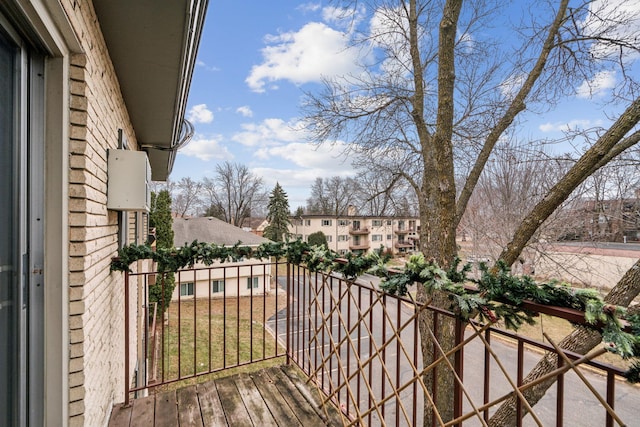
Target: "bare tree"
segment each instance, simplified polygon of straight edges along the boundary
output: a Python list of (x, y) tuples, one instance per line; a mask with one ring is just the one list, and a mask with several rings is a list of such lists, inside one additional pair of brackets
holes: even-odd
[(358, 190), (358, 182), (352, 178), (344, 178), (337, 176), (329, 178), (316, 178), (311, 188), (311, 196), (307, 201), (307, 206), (306, 210), (308, 214), (341, 215), (346, 215), (350, 205), (354, 205), (357, 201), (356, 197)]
[(200, 198), (200, 194), (202, 186), (202, 182), (196, 181), (189, 177), (184, 177), (180, 179), (176, 185), (177, 189), (172, 195), (172, 202), (173, 210), (177, 217), (182, 217), (196, 215), (201, 202)]
[(409, 200), (412, 198), (412, 190), (407, 186), (405, 181), (401, 180), (399, 175), (373, 169), (363, 167), (356, 178), (358, 184), (356, 198), (360, 214), (376, 216), (390, 216), (394, 215), (407, 216), (412, 215), (406, 211), (411, 211)]
[[(496, 146), (509, 133), (516, 132), (523, 114), (553, 108), (559, 100), (586, 89), (597, 90), (598, 76), (617, 67), (624, 80), (611, 94), (612, 111), (616, 118), (608, 129), (597, 130), (597, 138), (590, 140), (582, 135), (588, 150), (539, 199), (514, 228), (513, 236), (498, 255), (509, 264), (515, 262), (540, 227), (588, 177), (620, 153), (638, 142), (637, 124), (640, 119), (640, 101), (637, 97), (638, 83), (624, 69), (637, 51), (638, 27), (624, 9), (611, 7), (611, 2), (585, 2), (570, 8), (568, 0), (537, 2), (534, 10), (526, 3), (499, 4), (483, 2), (405, 0), (393, 4), (371, 1), (371, 25), (353, 41), (369, 49), (371, 61), (364, 63), (362, 73), (326, 80), (324, 92), (307, 95), (306, 112), (310, 129), (319, 142), (339, 140), (348, 141), (353, 152), (368, 155), (370, 166), (398, 174), (412, 187), (417, 197), (421, 223), (420, 239), (422, 253), (446, 267), (456, 256), (456, 231)], [(452, 375), (444, 369), (437, 374), (437, 410), (446, 422), (453, 417)], [(420, 317), (421, 345), (425, 365), (434, 359), (433, 346), (426, 338), (433, 321), (425, 315)], [(453, 345), (453, 324), (442, 322), (438, 339), (446, 350)], [(433, 303), (448, 306), (448, 298), (438, 294), (430, 296), (420, 287), (417, 297), (423, 301), (433, 298)], [(427, 425), (431, 420), (431, 409), (427, 404), (424, 418)], [(432, 384), (431, 372), (425, 379), (425, 384)], [(492, 32), (485, 29), (499, 27), (501, 31)], [(623, 112), (613, 107), (627, 106)]]
[(231, 224), (242, 227), (245, 219), (250, 217), (255, 206), (264, 204), (268, 199), (262, 179), (254, 174), (244, 165), (236, 163), (225, 162), (216, 166), (216, 172), (214, 178), (204, 178), (203, 183), (203, 193), (206, 199), (207, 213), (220, 218)]

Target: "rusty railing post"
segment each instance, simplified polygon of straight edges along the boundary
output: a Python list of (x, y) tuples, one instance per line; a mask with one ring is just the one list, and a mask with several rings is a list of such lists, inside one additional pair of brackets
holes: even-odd
[(287, 261), (287, 277), (286, 300), (287, 304), (286, 305), (286, 364), (290, 366), (291, 360), (291, 347), (290, 340), (291, 338), (290, 333), (290, 322), (291, 298), (291, 263)]
[[(463, 414), (463, 400), (462, 395), (463, 391), (459, 382), (455, 380), (454, 387), (454, 420)], [(462, 381), (464, 378), (464, 345), (454, 354), (454, 366), (456, 373)], [(456, 346), (460, 344), (464, 341), (464, 336), (466, 323), (457, 317), (456, 316), (455, 325), (455, 344)]]
[(124, 291), (124, 299), (125, 297), (124, 306), (125, 310), (124, 317), (124, 322), (125, 326), (124, 335), (125, 344), (124, 351), (125, 358), (124, 363), (124, 372), (125, 398), (124, 405), (127, 406), (129, 405), (129, 319), (129, 272), (125, 270)]

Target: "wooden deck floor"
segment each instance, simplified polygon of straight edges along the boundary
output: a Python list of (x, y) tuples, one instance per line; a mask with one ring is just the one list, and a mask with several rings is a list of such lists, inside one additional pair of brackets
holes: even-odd
[(343, 420), (335, 407), (329, 404), (322, 408), (318, 391), (307, 385), (302, 374), (294, 366), (283, 366), (265, 369), (251, 374), (239, 374), (196, 385), (189, 386), (181, 389), (134, 400), (128, 408), (120, 404), (114, 406), (108, 427), (149, 426), (291, 426), (343, 426)]

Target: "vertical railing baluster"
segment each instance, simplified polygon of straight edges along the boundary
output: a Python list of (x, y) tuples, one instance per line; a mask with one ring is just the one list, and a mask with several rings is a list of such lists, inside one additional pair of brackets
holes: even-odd
[(293, 288), (291, 283), (292, 277), (292, 271), (293, 269), (290, 262), (288, 260), (286, 266), (287, 273), (286, 284), (286, 350), (286, 364), (289, 365), (291, 364), (292, 336), (291, 333), (291, 312), (293, 308), (292, 303), (292, 296)]
[[(263, 262), (262, 267), (263, 288), (262, 299), (263, 304), (262, 311), (263, 316), (262, 319), (262, 359), (266, 358), (266, 307), (267, 285), (268, 280), (266, 274), (266, 264)], [(277, 310), (277, 298), (276, 300), (276, 312)]]
[[(396, 382), (395, 386), (396, 390), (400, 388), (401, 374), (400, 376), (401, 358), (400, 356), (401, 352), (401, 335), (402, 331), (399, 331), (397, 336), (395, 337), (396, 343)], [(397, 330), (402, 325), (401, 310), (402, 304), (400, 301), (396, 301), (396, 313), (397, 311), (396, 324), (393, 330)], [(400, 403), (398, 398), (396, 396), (396, 426), (400, 426)]]
[[(418, 349), (420, 345), (418, 339), (419, 341), (419, 330), (417, 321), (418, 320), (414, 321), (413, 333), (413, 350), (414, 348), (413, 357), (413, 363), (415, 367), (419, 367), (419, 354)], [(413, 390), (413, 404), (412, 402), (413, 410), (413, 421), (412, 425), (417, 425), (417, 381), (414, 381), (412, 386)], [(414, 315), (417, 310), (417, 307), (414, 303)]]
[[(166, 367), (165, 360), (165, 356), (168, 352), (167, 349), (169, 344), (168, 339), (166, 335), (164, 317), (167, 312), (165, 297), (165, 285), (166, 287), (165, 273), (161, 273), (161, 295), (160, 300), (162, 309), (161, 330), (162, 334), (161, 339), (162, 339), (161, 348), (161, 362), (162, 368), (161, 379), (161, 383), (165, 383), (165, 373)], [(170, 360), (167, 360), (167, 364), (169, 364)], [(174, 284), (175, 282), (175, 275), (174, 277)]]
[(182, 324), (181, 311), (182, 304), (181, 297), (181, 273), (182, 272), (178, 271), (178, 318), (177, 322), (178, 328), (178, 348), (177, 352), (178, 360), (178, 378), (182, 378), (181, 373), (181, 328)]
[(250, 314), (249, 325), (250, 333), (249, 337), (250, 347), (250, 354), (249, 361), (253, 363), (253, 346), (254, 342), (253, 335), (253, 318), (254, 314), (253, 305), (254, 294), (253, 289), (253, 281), (254, 277), (253, 270), (253, 264), (250, 267), (250, 273), (249, 278), (250, 282), (248, 285), (250, 288)]
[[(488, 347), (484, 346), (484, 372), (483, 395), (483, 404), (489, 403), (490, 396), (491, 364), (490, 353)], [(491, 333), (489, 328), (484, 333), (488, 346), (491, 342)], [(483, 411), (484, 420), (488, 423), (489, 419), (489, 407)]]
[[(360, 364), (360, 362), (358, 362), (357, 389), (356, 398), (357, 400), (356, 405), (359, 411), (361, 410), (360, 405), (362, 374), (363, 367)], [(359, 319), (357, 327), (357, 348), (358, 358), (362, 361), (361, 336), (361, 325), (362, 323)], [(357, 303), (359, 308), (362, 309), (362, 287), (358, 286), (358, 294)]]
[(124, 336), (125, 343), (124, 350), (124, 354), (125, 358), (124, 365), (124, 370), (125, 400), (124, 405), (127, 406), (129, 405), (129, 385), (130, 381), (129, 374), (129, 356), (130, 352), (129, 345), (129, 330), (130, 326), (129, 311), (129, 272), (125, 270), (124, 287), (124, 307), (125, 311), (124, 316), (124, 327), (125, 325)]
[[(436, 411), (438, 404), (438, 389), (437, 385), (438, 377), (438, 367), (435, 367), (432, 371), (432, 397), (436, 408), (433, 408), (432, 413), (432, 425), (437, 425)], [(433, 334), (436, 338), (440, 336), (439, 329), (439, 313), (434, 311), (432, 315), (433, 315)], [(432, 348), (432, 359), (435, 361), (438, 357), (437, 345), (434, 341)]]
[[(524, 342), (519, 340), (517, 350), (517, 385), (518, 387), (522, 385), (523, 376), (524, 372)], [(523, 402), (518, 397), (516, 405), (517, 426), (520, 427), (522, 426), (522, 422), (523, 412), (522, 407)]]
[[(461, 384), (455, 379), (454, 388), (454, 418), (461, 416), (463, 411), (463, 392)], [(462, 347), (454, 354), (454, 368), (461, 381), (464, 381), (464, 347)], [(456, 317), (455, 322), (455, 344), (456, 346), (464, 341), (465, 328), (466, 324)]]
[[(564, 409), (564, 374), (557, 375), (557, 386), (556, 409), (556, 427), (563, 427)], [(557, 362), (558, 369), (562, 367), (564, 363), (563, 359), (561, 357), (557, 357), (558, 364)]]
[(194, 277), (193, 286), (194, 291), (193, 300), (193, 375), (196, 375), (197, 371), (197, 330), (196, 326), (197, 318), (196, 314), (197, 312), (197, 272), (194, 268), (193, 273)]
[[(606, 389), (606, 402), (614, 411), (615, 407), (615, 375), (611, 372), (607, 372)], [(607, 410), (606, 415), (606, 427), (614, 427), (614, 419), (611, 414)]]
[[(211, 329), (212, 313), (211, 307), (212, 299), (212, 269), (208, 268), (208, 282), (207, 280), (208, 287), (208, 323), (207, 321), (208, 329), (208, 371), (211, 372), (212, 368), (212, 327)], [(223, 330), (223, 340), (224, 338), (224, 332)]]
[[(384, 373), (387, 368), (386, 351), (386, 346), (382, 350), (382, 360), (381, 373), (382, 377), (381, 386), (381, 397), (384, 398), (386, 397), (386, 379)], [(384, 307), (386, 307), (386, 302), (387, 294), (383, 294), (382, 299), (382, 316), (381, 314), (382, 322), (382, 332), (381, 344), (386, 343), (386, 329), (387, 323), (386, 319), (384, 315)], [(385, 409), (386, 405), (382, 405), (381, 409), (381, 413), (383, 420), (381, 420), (381, 423), (385, 424)]]

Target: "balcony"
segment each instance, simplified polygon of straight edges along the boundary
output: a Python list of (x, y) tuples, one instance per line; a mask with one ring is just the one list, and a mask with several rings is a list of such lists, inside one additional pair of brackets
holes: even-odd
[(371, 247), (370, 246), (368, 242), (361, 242), (359, 243), (350, 244), (349, 246), (349, 250), (352, 251), (367, 250)]
[[(543, 343), (505, 330), (492, 323), (464, 322), (451, 313), (407, 298), (390, 295), (378, 290), (371, 280), (352, 282), (336, 274), (309, 271), (305, 266), (275, 262), (252, 267), (252, 276), (273, 270), (269, 292), (242, 296), (240, 280), (215, 295), (196, 286), (189, 300), (179, 296), (169, 305), (167, 321), (159, 321), (151, 309), (142, 316), (143, 329), (135, 331), (141, 319), (128, 316), (137, 310), (129, 305), (129, 294), (148, 284), (153, 272), (125, 273), (125, 331), (138, 339), (131, 340), (125, 333), (125, 387), (125, 403), (114, 406), (110, 426), (151, 425), (168, 422), (172, 425), (348, 425), (423, 425), (425, 402), (439, 403), (436, 396), (429, 395), (426, 378), (438, 375), (435, 366), (457, 373), (453, 394), (455, 419), (445, 425), (484, 425), (503, 402), (510, 399), (524, 423), (542, 425), (587, 425), (633, 425), (640, 402), (640, 392), (621, 380), (625, 371), (595, 359), (607, 350), (603, 348), (584, 356), (558, 349), (550, 339)], [(525, 384), (523, 377), (544, 351), (558, 359), (549, 378), (557, 378), (557, 383), (536, 406), (531, 407), (520, 397), (536, 383)], [(421, 356), (418, 316), (430, 312), (433, 327), (421, 330), (436, 338), (445, 319), (454, 319), (457, 345), (445, 354), (434, 339), (435, 360), (426, 367)], [(529, 310), (579, 322), (585, 318), (582, 312), (528, 303)], [(236, 266), (227, 265), (194, 269), (193, 276), (232, 277)], [(131, 386), (129, 367), (135, 366), (130, 356), (134, 348), (144, 349), (137, 365), (141, 367), (138, 384)], [(258, 366), (252, 373), (228, 374), (233, 369), (245, 369)], [(176, 283), (188, 279), (191, 270), (182, 270)], [(433, 411), (434, 425), (441, 425), (438, 411)], [(209, 380), (212, 373), (219, 377)]]
[(412, 242), (403, 241), (401, 242), (396, 242), (394, 245), (394, 247), (398, 249), (405, 248), (412, 248), (414, 247), (414, 243)]
[(351, 227), (349, 230), (349, 234), (354, 235), (366, 235), (370, 233), (369, 228), (367, 227), (355, 227), (357, 228)]

